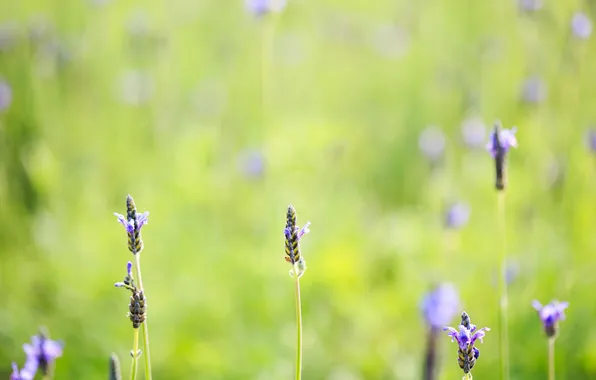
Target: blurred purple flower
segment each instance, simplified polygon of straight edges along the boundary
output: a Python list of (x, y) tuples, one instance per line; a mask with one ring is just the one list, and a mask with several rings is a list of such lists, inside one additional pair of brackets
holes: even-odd
[(572, 31), (575, 36), (580, 39), (586, 39), (590, 37), (592, 30), (592, 24), (590, 20), (585, 13), (581, 12), (576, 12), (573, 16), (571, 21), (571, 25)]
[[(508, 152), (511, 147), (517, 147), (517, 140), (514, 134), (517, 132), (516, 127), (512, 127), (510, 130), (506, 129), (501, 129), (498, 137), (498, 141), (503, 149), (505, 154)], [(489, 141), (486, 148), (493, 157), (496, 158), (498, 148), (497, 145), (497, 137), (495, 132), (493, 131), (490, 135)]]
[(459, 305), (459, 300), (457, 292), (454, 286), (450, 284), (441, 284), (426, 295), (423, 299), (421, 306), (422, 312), (427, 323), (434, 328), (440, 328), (449, 322), (457, 312)]
[(464, 142), (468, 147), (473, 148), (477, 148), (483, 145), (486, 135), (486, 129), (484, 124), (482, 120), (476, 117), (471, 117), (466, 119), (462, 123), (461, 128)]
[(473, 347), (477, 339), (481, 342), (485, 335), (485, 331), (490, 331), (490, 329), (486, 327), (479, 329), (478, 330), (474, 324), (470, 330), (462, 325), (459, 326), (459, 331), (452, 327), (444, 327), (442, 331), (448, 331), (448, 335), (452, 338), (452, 342), (455, 341), (458, 343), (460, 349), (465, 352), (468, 348), (469, 345)]
[(446, 139), (444, 134), (441, 129), (435, 126), (429, 126), (422, 131), (419, 137), (419, 147), (422, 153), (430, 159), (434, 161), (440, 159), (444, 152), (445, 147), (446, 143)]
[(547, 87), (543, 80), (537, 76), (532, 76), (525, 80), (523, 84), (522, 91), (522, 98), (526, 103), (535, 104), (540, 104), (546, 99), (547, 95)]
[(262, 153), (256, 150), (248, 150), (240, 153), (238, 157), (237, 163), (239, 171), (247, 178), (259, 178), (263, 175), (265, 167), (265, 161), (264, 157)]
[(592, 128), (587, 132), (587, 141), (589, 149), (593, 152), (596, 153), (596, 129)]
[(63, 348), (63, 344), (52, 340), (41, 334), (32, 337), (31, 344), (27, 343), (22, 346), (27, 357), (23, 368), (19, 373), (17, 365), (13, 362), (13, 372), (11, 376), (11, 380), (32, 380), (39, 369), (43, 376), (47, 375), (51, 366), (56, 359), (62, 356)]
[(12, 101), (12, 92), (11, 88), (6, 82), (2, 81), (0, 81), (0, 112), (4, 111), (5, 110), (11, 105)]
[(457, 229), (463, 227), (468, 222), (470, 214), (470, 206), (465, 203), (459, 202), (451, 205), (448, 209), (446, 213), (445, 220), (445, 224), (447, 228)]
[(527, 12), (533, 12), (537, 11), (541, 9), (543, 5), (543, 1), (541, 0), (518, 0), (518, 5), (520, 9), (521, 10)]
[(563, 302), (559, 303), (557, 300), (553, 300), (552, 302), (548, 304), (543, 306), (539, 301), (535, 300), (532, 302), (532, 306), (537, 310), (547, 336), (550, 338), (555, 336), (557, 331), (558, 326), (558, 322), (565, 319), (564, 310), (569, 307), (569, 302)]
[(257, 16), (261, 16), (271, 12), (280, 12), (285, 8), (286, 4), (286, 0), (245, 0), (245, 5), (248, 11), (252, 13)]

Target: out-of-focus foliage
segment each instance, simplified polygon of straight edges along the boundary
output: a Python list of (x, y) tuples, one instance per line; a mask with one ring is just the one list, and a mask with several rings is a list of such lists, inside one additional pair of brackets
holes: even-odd
[[(500, 119), (505, 127), (518, 126), (519, 148), (510, 153), (507, 199), (507, 244), (512, 270), (510, 289), (510, 353), (513, 379), (543, 379), (546, 375), (546, 340), (531, 300), (565, 299), (571, 303), (557, 343), (557, 369), (560, 379), (596, 378), (595, 285), (596, 165), (585, 141), (586, 130), (596, 119), (596, 40), (574, 16), (577, 11), (594, 21), (596, 9), (587, 1), (546, 1), (537, 11), (526, 11), (514, 1), (439, 0), (423, 1), (290, 0), (283, 13), (257, 18), (245, 11), (243, 0), (87, 0), (9, 0), (0, 2), (0, 80), (8, 85), (0, 90), (0, 138), (0, 367), (8, 377), (11, 361), (23, 362), (22, 344), (42, 325), (67, 345), (56, 369), (56, 379), (107, 379), (110, 352), (126, 358), (132, 346), (132, 331), (126, 316), (128, 293), (113, 288), (130, 256), (124, 231), (111, 213), (123, 211), (126, 194), (134, 195), (139, 211), (150, 210), (150, 222), (144, 229), (143, 274), (147, 297), (155, 379), (292, 379), (295, 331), (293, 289), (282, 247), (286, 205), (296, 206), (300, 225), (310, 219), (312, 231), (301, 244), (309, 268), (302, 281), (304, 324), (304, 379), (419, 379), (427, 331), (418, 306), (424, 294), (437, 281), (450, 281), (459, 289), (461, 303), (476, 324), (494, 328), (487, 335), (474, 374), (477, 379), (498, 378), (496, 267), (500, 240), (496, 226), (496, 198), (491, 157), (481, 149), (493, 120)], [(461, 200), (471, 207), (469, 224), (457, 230), (444, 230), (444, 207)], [(440, 343), (442, 379), (460, 378), (455, 346), (445, 334)], [(419, 149), (430, 147), (434, 158), (430, 160)]]

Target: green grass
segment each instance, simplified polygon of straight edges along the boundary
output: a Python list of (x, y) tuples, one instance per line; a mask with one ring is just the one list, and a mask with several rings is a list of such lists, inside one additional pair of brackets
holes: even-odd
[[(489, 125), (498, 118), (506, 128), (518, 125), (519, 148), (509, 155), (509, 186), (507, 192), (507, 258), (519, 266), (519, 276), (508, 286), (511, 379), (545, 379), (548, 368), (545, 336), (530, 301), (568, 300), (571, 304), (557, 340), (557, 378), (588, 378), (596, 373), (596, 332), (589, 327), (596, 312), (592, 292), (595, 285), (596, 164), (583, 139), (587, 127), (596, 120), (594, 73), (589, 64), (596, 60), (596, 40), (579, 41), (570, 37), (570, 17), (581, 3), (548, 1), (536, 15), (519, 15), (514, 1), (292, 1), (276, 22), (267, 87), (267, 118), (262, 115), (261, 22), (246, 14), (241, 0), (228, 2), (179, 0), (169, 2), (113, 0), (100, 7), (81, 0), (0, 2), (0, 21), (15, 23), (15, 46), (0, 53), (0, 76), (13, 87), (13, 104), (0, 117), (0, 366), (8, 371), (11, 361), (24, 362), (21, 346), (42, 325), (67, 345), (56, 367), (56, 379), (105, 379), (108, 375), (107, 360), (113, 351), (127, 364), (132, 332), (126, 316), (128, 295), (112, 288), (131, 256), (126, 247), (126, 237), (112, 213), (124, 211), (126, 194), (134, 195), (139, 211), (150, 210), (149, 224), (143, 228), (143, 277), (151, 329), (151, 357), (154, 379), (291, 379), (294, 371), (295, 340), (294, 289), (282, 251), (286, 205), (296, 205), (300, 225), (310, 219), (312, 231), (300, 246), (310, 268), (301, 281), (303, 324), (303, 379), (407, 379), (421, 377), (426, 330), (417, 305), (438, 275), (453, 282), (475, 324), (490, 327), (473, 374), (476, 380), (497, 378), (499, 366), (496, 259), (499, 246), (492, 162), (485, 152), (468, 150), (461, 142), (460, 124), (468, 114), (478, 115)], [(471, 223), (456, 235), (448, 264), (439, 265), (443, 253), (442, 202), (462, 199), (472, 205)], [(445, 162), (435, 171), (418, 151), (418, 134), (430, 123), (440, 126), (448, 136)], [(121, 101), (121, 79), (128, 70), (139, 70), (151, 78), (152, 96), (136, 107)], [(547, 101), (534, 107), (519, 102), (523, 79), (535, 73), (548, 85)], [(248, 178), (239, 169), (238, 160), (248, 149), (263, 152), (266, 167), (261, 178)], [(440, 342), (442, 379), (460, 379), (455, 347), (446, 336)], [(381, 54), (376, 46), (379, 31), (394, 26), (403, 31), (387, 41), (398, 44), (398, 55)], [(50, 25), (39, 43), (28, 39), (30, 26)], [(145, 17), (148, 24), (140, 36), (130, 37), (129, 24)], [(551, 185), (548, 176), (555, 161), (561, 170), (561, 180)], [(66, 53), (52, 54), (47, 41), (56, 41)]]

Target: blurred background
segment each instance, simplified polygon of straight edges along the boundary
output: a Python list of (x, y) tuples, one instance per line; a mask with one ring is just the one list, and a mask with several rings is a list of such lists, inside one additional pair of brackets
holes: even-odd
[[(112, 212), (125, 213), (125, 196), (132, 193), (140, 210), (152, 213), (144, 230), (143, 272), (155, 379), (292, 379), (295, 347), (294, 291), (283, 249), (286, 206), (296, 206), (299, 225), (311, 220), (311, 232), (301, 243), (309, 269), (301, 280), (304, 321), (304, 379), (420, 379), (428, 328), (419, 307), (423, 296), (438, 282), (449, 282), (458, 289), (460, 304), (477, 324), (494, 328), (486, 337), (473, 375), (479, 379), (497, 379), (499, 366), (496, 270), (501, 239), (497, 227), (497, 200), (492, 159), (484, 148), (495, 120), (518, 128), (519, 147), (509, 153), (509, 185), (506, 196), (511, 379), (546, 379), (547, 341), (531, 301), (567, 300), (571, 304), (557, 340), (557, 372), (560, 379), (596, 378), (595, 285), (596, 165), (591, 124), (596, 122), (596, 42), (591, 32), (596, 13), (596, 1), (486, 0), (291, 0), (274, 11), (241, 1), (175, 0), (19, 0), (0, 3), (0, 370), (7, 379), (11, 362), (24, 363), (22, 345), (43, 325), (67, 346), (56, 367), (56, 379), (106, 379), (109, 353), (119, 354), (126, 379), (129, 371), (132, 330), (126, 315), (130, 293), (112, 286), (123, 278), (130, 255), (124, 231)], [(441, 379), (461, 379), (456, 346), (444, 333), (439, 343)], [(446, 217), (451, 204), (459, 205), (458, 223)]]

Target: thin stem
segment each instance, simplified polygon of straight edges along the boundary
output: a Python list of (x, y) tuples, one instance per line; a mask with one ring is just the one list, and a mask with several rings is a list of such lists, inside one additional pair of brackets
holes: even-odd
[(507, 256), (506, 231), (505, 208), (505, 190), (498, 191), (498, 213), (499, 235), (501, 242), (500, 246), (498, 286), (499, 290), (499, 321), (500, 339), (499, 343), (500, 347), (501, 379), (509, 380), (509, 364), (508, 341), (508, 326), (507, 311), (508, 307), (507, 284)]
[(436, 377), (436, 369), (437, 347), (437, 341), (439, 329), (435, 327), (430, 327), (427, 345), (427, 349), (426, 353), (424, 369), (424, 380), (434, 380)]
[(301, 380), (302, 360), (302, 315), (301, 308), (300, 287), (298, 269), (294, 266), (295, 289), (296, 295), (296, 312), (297, 334), (297, 340), (296, 363), (296, 373), (295, 380)]
[(138, 350), (139, 342), (139, 332), (137, 328), (134, 328), (133, 343), (132, 359), (131, 372), (131, 380), (135, 380), (136, 379), (138, 363), (138, 354), (139, 348)]
[(555, 339), (556, 338), (552, 337), (548, 339), (548, 349), (549, 371), (549, 377), (548, 375), (549, 380), (555, 380)]
[[(145, 378), (150, 380), (152, 379), (151, 368), (150, 352), (149, 343), (149, 335), (147, 323), (146, 319), (141, 326), (143, 338), (143, 352), (145, 367)], [(142, 281), (140, 262), (140, 252), (134, 255), (135, 259), (135, 263), (137, 282), (140, 291), (144, 291)]]

